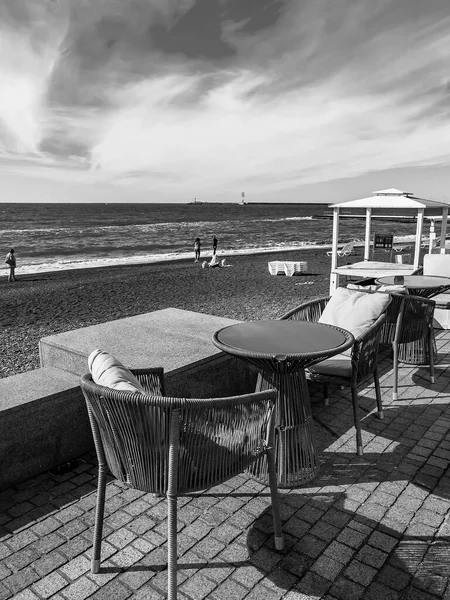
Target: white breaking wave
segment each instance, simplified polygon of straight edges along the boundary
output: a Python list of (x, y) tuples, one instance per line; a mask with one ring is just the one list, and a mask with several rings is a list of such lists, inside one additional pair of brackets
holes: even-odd
[(255, 219), (255, 221), (264, 222), (273, 222), (294, 221), (299, 221), (308, 220), (310, 221), (315, 220), (313, 216), (304, 216), (300, 217), (291, 217), (275, 218), (259, 219)]
[[(19, 263), (16, 270), (18, 274), (35, 274), (80, 269), (107, 267), (141, 264), (154, 264), (166, 262), (185, 261), (189, 261), (193, 260), (193, 252), (184, 252), (182, 253), (150, 254), (147, 255), (85, 259), (81, 260), (72, 259), (60, 260), (53, 262), (42, 262), (34, 264)], [(222, 258), (236, 256), (281, 252), (310, 249), (323, 249), (330, 248), (331, 244), (316, 244), (309, 242), (293, 245), (284, 245), (272, 247), (247, 248), (218, 251), (218, 255)], [(210, 251), (202, 253), (202, 257), (206, 259), (210, 257)]]

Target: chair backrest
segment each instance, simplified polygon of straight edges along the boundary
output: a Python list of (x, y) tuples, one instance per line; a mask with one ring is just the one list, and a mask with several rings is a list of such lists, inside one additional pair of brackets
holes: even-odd
[(423, 339), (433, 322), (435, 304), (434, 300), (418, 296), (398, 294), (392, 294), (394, 301), (390, 305), (398, 308), (398, 312), (395, 327), (394, 341), (398, 343), (405, 343)]
[(382, 313), (377, 319), (369, 328), (360, 339), (356, 339), (352, 350), (351, 357), (353, 369), (352, 370), (352, 376), (355, 380), (360, 382), (372, 375), (377, 365), (378, 359), (378, 352), (382, 329), (386, 321), (387, 317), (386, 313)]
[[(240, 473), (262, 456), (266, 446), (274, 441), (267, 436), (273, 435), (274, 409), (276, 392), (272, 390), (240, 396), (212, 399), (196, 399), (172, 398), (120, 391), (100, 386), (93, 382), (91, 374), (82, 376), (81, 387), (86, 401), (99, 462), (105, 462), (116, 478), (139, 490), (162, 494), (167, 492), (170, 460), (177, 475), (179, 492), (197, 491), (211, 487)], [(132, 371), (140, 379), (138, 371)]]
[(324, 296), (326, 297), (321, 297), (310, 300), (292, 309), (280, 317), (281, 320), (295, 320), (313, 322), (317, 322), (321, 316), (331, 296)]
[(391, 250), (393, 246), (393, 234), (380, 234), (374, 233), (374, 239), (373, 246), (374, 250), (379, 249)]
[(423, 274), (431, 276), (450, 276), (450, 254), (425, 254), (423, 258)]

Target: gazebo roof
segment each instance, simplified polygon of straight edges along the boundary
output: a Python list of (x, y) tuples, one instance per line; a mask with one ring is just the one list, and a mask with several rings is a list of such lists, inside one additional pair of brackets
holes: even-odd
[(445, 202), (438, 202), (428, 199), (424, 199), (416, 197), (411, 193), (393, 188), (373, 192), (374, 196), (329, 205), (330, 208), (381, 208), (386, 209), (390, 208), (409, 209), (436, 208), (442, 208), (450, 206)]

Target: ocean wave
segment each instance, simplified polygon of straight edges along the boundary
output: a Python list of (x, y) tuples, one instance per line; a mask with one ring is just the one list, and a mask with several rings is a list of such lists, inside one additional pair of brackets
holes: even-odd
[(317, 220), (312, 216), (298, 216), (300, 217), (294, 216), (296, 217), (287, 217), (273, 218), (257, 219), (254, 221), (265, 222), (275, 222), (294, 221), (302, 221), (306, 220), (308, 221)]
[[(173, 230), (182, 229), (197, 230), (202, 228), (212, 230), (219, 231), (229, 226), (234, 226), (238, 223), (242, 226), (246, 226), (248, 222), (241, 219), (231, 219), (218, 221), (209, 220), (201, 221), (179, 221), (152, 223), (97, 225), (87, 226), (83, 225), (56, 227), (23, 228), (15, 229), (0, 229), (0, 235), (6, 235), (10, 237), (17, 235), (28, 234), (26, 235), (39, 234), (50, 235), (60, 234), (86, 235), (100, 233), (122, 233), (126, 231), (156, 232), (160, 229)], [(307, 216), (303, 217), (258, 218), (250, 220), (252, 223), (277, 222), (304, 220), (314, 220), (312, 216)]]
[[(189, 252), (172, 252), (157, 254), (150, 254), (135, 256), (100, 257), (82, 258), (60, 259), (53, 261), (34, 263), (24, 263), (19, 265), (17, 269), (17, 274), (32, 274), (70, 270), (106, 267), (140, 264), (152, 264), (176, 261), (187, 261), (193, 260), (193, 251)], [(234, 256), (271, 253), (309, 249), (323, 249), (330, 248), (331, 244), (314, 244), (312, 241), (293, 245), (285, 244), (280, 244), (275, 246), (257, 247), (248, 247), (244, 248), (218, 251), (218, 255), (222, 258), (230, 258)], [(203, 259), (208, 260), (211, 256), (210, 252), (203, 253)]]

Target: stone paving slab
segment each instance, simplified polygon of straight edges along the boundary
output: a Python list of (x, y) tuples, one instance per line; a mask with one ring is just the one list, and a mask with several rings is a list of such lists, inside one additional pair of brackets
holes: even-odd
[[(401, 393), (394, 403), (390, 386), (392, 378), (391, 361), (387, 352), (381, 355), (380, 368), (385, 417), (381, 421), (376, 416), (373, 385), (362, 390), (364, 457), (355, 456), (355, 438), (349, 390), (333, 389), (329, 407), (323, 405), (320, 386), (310, 386), (322, 465), (319, 475), (310, 485), (280, 492), (286, 549), (278, 553), (273, 544), (269, 489), (243, 475), (203, 493), (179, 498), (179, 598), (186, 600), (273, 600), (427, 600), (450, 599), (450, 408), (449, 404), (450, 332), (438, 333), (439, 361), (435, 385), (429, 385), (426, 368), (401, 367)], [(101, 574), (91, 575), (89, 568), (95, 507), (96, 459), (91, 453), (82, 457), (72, 470), (55, 476), (47, 473), (0, 493), (0, 599), (44, 600), (125, 599), (130, 598), (163, 599), (166, 591), (166, 500), (128, 488), (112, 480), (108, 483)]]

